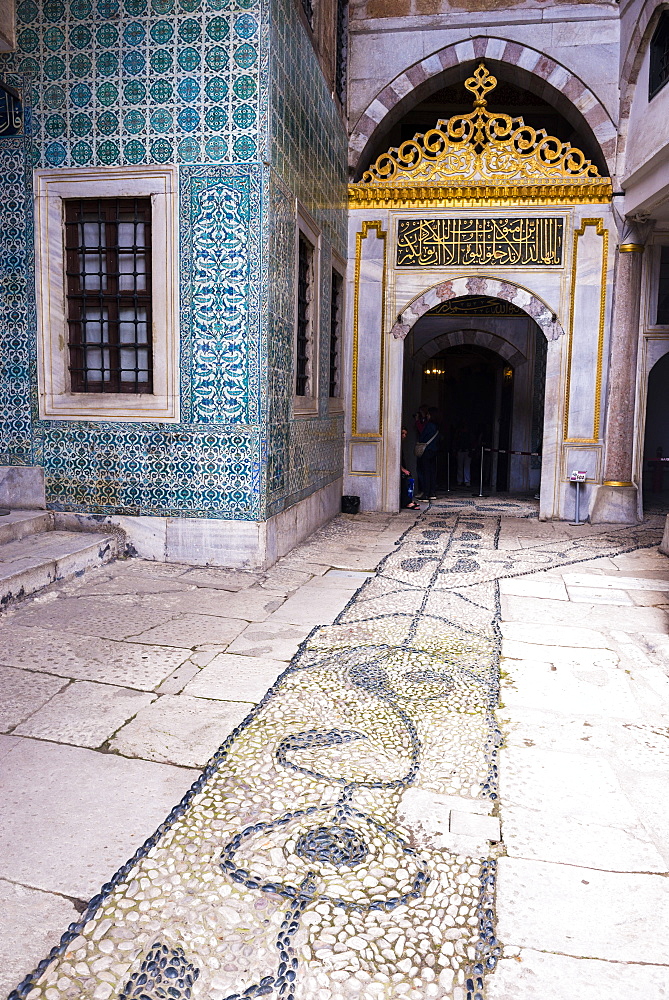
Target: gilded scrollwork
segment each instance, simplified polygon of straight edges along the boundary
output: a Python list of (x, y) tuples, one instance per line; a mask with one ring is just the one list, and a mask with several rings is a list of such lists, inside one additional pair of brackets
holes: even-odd
[(505, 187), (510, 198), (526, 189), (527, 196), (535, 200), (570, 193), (569, 200), (580, 199), (574, 188), (586, 185), (588, 200), (609, 200), (611, 190), (610, 181), (600, 176), (597, 166), (579, 149), (525, 123), (523, 118), (487, 110), (486, 96), (498, 83), (482, 62), (464, 86), (474, 94), (474, 111), (438, 121), (436, 127), (384, 152), (364, 174), (360, 183), (351, 185), (349, 190), (351, 202), (425, 201), (430, 188), (438, 200), (484, 198), (492, 189)]

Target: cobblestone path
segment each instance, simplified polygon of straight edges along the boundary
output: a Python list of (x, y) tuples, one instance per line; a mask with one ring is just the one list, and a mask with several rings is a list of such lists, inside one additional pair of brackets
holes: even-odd
[(479, 1000), (501, 951), (495, 936), (494, 897), (496, 858), (504, 847), (494, 844), (499, 734), (494, 714), (498, 696), (499, 606), (497, 580), (657, 544), (660, 534), (654, 523), (619, 530), (591, 530), (581, 537), (508, 551), (498, 547), (502, 518), (536, 516), (530, 504), (463, 500), (431, 505), (331, 625), (314, 628), (287, 670), (221, 748), (193, 786), (152, 837), (90, 903), (79, 923), (70, 925), (60, 944), (10, 996), (39, 1000), (110, 1000), (234, 1000), (264, 996), (298, 1000), (336, 1000), (385, 998)]

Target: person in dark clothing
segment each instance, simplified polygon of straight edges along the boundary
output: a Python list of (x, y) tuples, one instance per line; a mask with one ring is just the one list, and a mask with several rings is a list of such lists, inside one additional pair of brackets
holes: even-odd
[(432, 418), (432, 414), (427, 410), (427, 419), (419, 434), (416, 449), (418, 475), (422, 490), (422, 497), (416, 499), (436, 499), (436, 473), (439, 430)]
[(401, 434), (400, 471), (400, 509), (421, 510), (420, 506), (413, 499), (413, 481), (410, 470), (408, 469), (404, 451), (404, 447), (408, 432), (406, 427), (401, 427)]

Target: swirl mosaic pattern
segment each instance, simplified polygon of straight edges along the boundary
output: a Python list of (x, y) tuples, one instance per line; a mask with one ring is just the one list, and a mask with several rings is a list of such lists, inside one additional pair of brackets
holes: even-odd
[(498, 578), (658, 544), (659, 530), (645, 525), (517, 551), (511, 567), (498, 547), (501, 515), (532, 516), (527, 504), (464, 501), (429, 508), (331, 626), (316, 627), (288, 668), (244, 722), (232, 734), (158, 830), (90, 903), (79, 924), (72, 924), (57, 947), (11, 995), (10, 1000), (72, 1000), (76, 997), (134, 1000), (235, 1000), (265, 996), (296, 1000), (426, 1000), (482, 1000), (485, 973), (494, 970), (501, 950), (494, 929), (495, 857), (457, 855), (436, 847), (402, 819), (402, 801), (417, 788), (425, 793), (496, 802), (499, 734), (494, 715), (498, 691)]

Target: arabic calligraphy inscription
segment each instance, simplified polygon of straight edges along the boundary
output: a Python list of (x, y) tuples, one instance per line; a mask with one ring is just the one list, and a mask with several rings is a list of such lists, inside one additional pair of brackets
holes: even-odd
[(564, 224), (562, 218), (500, 218), (476, 217), (470, 218), (402, 219), (398, 221), (397, 267), (492, 266), (562, 266)]

